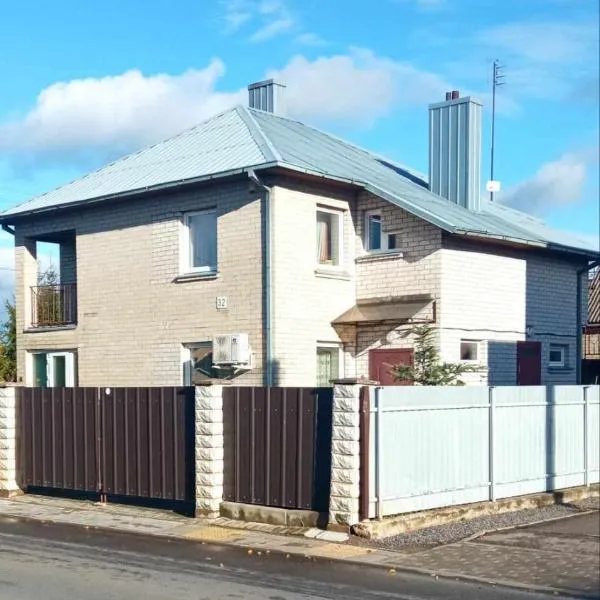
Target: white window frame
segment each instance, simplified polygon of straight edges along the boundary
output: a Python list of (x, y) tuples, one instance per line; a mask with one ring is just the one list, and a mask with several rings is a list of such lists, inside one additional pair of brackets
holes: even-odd
[[(383, 221), (382, 212), (380, 209), (365, 211), (364, 222), (364, 247), (366, 251), (370, 253), (391, 252), (401, 251), (398, 247), (391, 249), (389, 247), (389, 237), (392, 235), (399, 235), (398, 231), (383, 232)], [(370, 249), (370, 219), (374, 216), (380, 217), (381, 229), (381, 248), (377, 249)]]
[(217, 208), (211, 208), (203, 210), (184, 212), (182, 222), (182, 231), (180, 249), (180, 272), (183, 274), (190, 273), (207, 274), (216, 273), (218, 266), (218, 231), (216, 232), (215, 239), (216, 246), (215, 250), (216, 262), (214, 265), (207, 265), (198, 267), (194, 267), (192, 263), (192, 239), (190, 233), (190, 219), (199, 215), (216, 214)]
[(345, 370), (344, 357), (343, 346), (341, 343), (331, 342), (321, 342), (317, 341), (315, 352), (315, 360), (317, 357), (319, 349), (328, 350), (337, 350), (338, 356), (338, 378), (343, 379), (345, 375)]
[(344, 258), (344, 221), (345, 211), (338, 209), (318, 205), (315, 214), (315, 228), (317, 224), (318, 213), (328, 213), (337, 216), (338, 226), (338, 259), (337, 264), (328, 264), (319, 262), (318, 257), (316, 261), (318, 269), (328, 269), (339, 270), (343, 268)]
[(28, 387), (34, 387), (34, 355), (46, 355), (46, 376), (48, 388), (54, 388), (54, 375), (51, 367), (53, 359), (57, 357), (65, 357), (65, 386), (71, 388), (76, 386), (76, 352), (72, 350), (61, 351), (43, 350), (37, 351), (29, 351), (26, 353), (25, 370), (25, 385)]
[[(558, 344), (551, 344), (549, 348), (548, 355), (548, 366), (552, 368), (565, 368), (567, 365), (567, 346)], [(550, 356), (553, 351), (559, 351), (561, 354), (561, 360), (557, 362), (551, 360)]]
[(191, 351), (196, 348), (210, 348), (212, 352), (214, 349), (214, 343), (211, 341), (201, 341), (199, 342), (194, 342), (182, 344), (181, 356), (182, 376), (182, 382), (183, 386), (192, 386), (192, 376), (191, 355)]
[[(478, 364), (480, 360), (481, 344), (481, 340), (467, 339), (461, 339), (459, 343), (459, 354), (460, 362), (465, 363)], [(476, 359), (462, 359), (462, 344), (474, 344), (476, 349)]]

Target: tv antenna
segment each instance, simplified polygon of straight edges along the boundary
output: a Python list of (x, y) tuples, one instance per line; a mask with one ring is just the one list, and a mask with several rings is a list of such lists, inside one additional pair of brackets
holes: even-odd
[(496, 59), (493, 64), (492, 91), (492, 109), (491, 132), (491, 147), (490, 170), (490, 180), (488, 181), (487, 188), (490, 193), (490, 201), (493, 202), (494, 197), (494, 193), (500, 191), (500, 182), (494, 180), (494, 161), (495, 139), (495, 124), (496, 102), (496, 96), (497, 88), (505, 84), (504, 66)]

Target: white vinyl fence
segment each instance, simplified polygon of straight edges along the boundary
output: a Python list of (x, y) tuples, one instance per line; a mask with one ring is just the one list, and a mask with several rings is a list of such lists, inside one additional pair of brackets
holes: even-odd
[(371, 392), (369, 489), (370, 493), (369, 514), (370, 518), (460, 504), (497, 499), (594, 483), (600, 481), (600, 454), (599, 433), (600, 386), (500, 387), (474, 387), (377, 387)]

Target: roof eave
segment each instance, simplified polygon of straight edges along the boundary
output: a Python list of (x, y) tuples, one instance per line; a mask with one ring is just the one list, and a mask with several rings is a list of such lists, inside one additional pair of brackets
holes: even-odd
[(17, 221), (32, 216), (70, 209), (81, 208), (107, 201), (115, 201), (161, 191), (168, 191), (184, 186), (224, 179), (247, 173), (252, 170), (262, 170), (278, 166), (278, 161), (267, 162), (189, 179), (179, 180), (152, 186), (130, 190), (115, 194), (109, 194), (89, 199), (76, 201), (24, 211), (7, 214), (0, 214), (0, 225), (12, 225)]
[(600, 253), (585, 249), (549, 243), (541, 241), (529, 240), (514, 237), (475, 231), (456, 229), (451, 233), (467, 237), (475, 237), (490, 241), (500, 241), (522, 246), (527, 246), (544, 249), (557, 251), (567, 253), (576, 254), (594, 259), (599, 257)]

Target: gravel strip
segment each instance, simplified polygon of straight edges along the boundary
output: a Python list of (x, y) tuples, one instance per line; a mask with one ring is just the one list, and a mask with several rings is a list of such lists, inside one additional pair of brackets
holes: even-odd
[(524, 510), (480, 517), (465, 521), (427, 528), (407, 534), (398, 535), (376, 540), (369, 540), (355, 536), (351, 538), (353, 544), (389, 550), (396, 550), (406, 553), (417, 552), (440, 545), (456, 542), (487, 531), (519, 526), (545, 520), (563, 517), (589, 510), (598, 510), (600, 503), (599, 498), (590, 498), (573, 504), (556, 505), (540, 508)]

